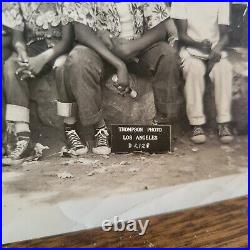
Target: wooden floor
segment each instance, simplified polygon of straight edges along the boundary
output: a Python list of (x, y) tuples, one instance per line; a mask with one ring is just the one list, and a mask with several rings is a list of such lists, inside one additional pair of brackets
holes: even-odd
[(105, 232), (100, 229), (95, 229), (76, 232), (62, 235), (5, 245), (4, 247), (92, 247), (248, 247), (248, 224), (247, 201), (247, 197), (222, 202), (204, 207), (191, 209), (180, 212), (150, 217), (150, 224), (147, 232), (143, 237), (135, 233), (125, 232), (121, 233), (115, 232)]

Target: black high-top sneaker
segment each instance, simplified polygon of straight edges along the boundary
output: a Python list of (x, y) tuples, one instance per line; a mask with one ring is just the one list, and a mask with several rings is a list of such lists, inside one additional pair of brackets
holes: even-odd
[(193, 126), (192, 130), (191, 141), (196, 144), (201, 144), (206, 142), (206, 136), (204, 131), (202, 127), (203, 126)]
[(111, 147), (110, 149), (108, 138), (109, 140), (109, 134), (106, 126), (104, 126), (104, 127), (96, 129), (95, 140), (95, 145), (92, 149), (92, 152), (96, 154), (103, 155), (107, 155), (111, 153)]
[[(16, 165), (20, 164), (25, 161), (25, 159), (31, 156), (34, 149), (33, 149), (30, 137), (29, 135), (18, 135), (16, 144), (14, 148), (6, 158), (5, 156), (2, 160), (2, 164), (5, 165)], [(29, 134), (28, 132), (27, 134)]]
[(68, 151), (72, 154), (78, 156), (85, 154), (88, 152), (88, 148), (86, 144), (83, 144), (78, 134), (74, 128), (65, 128), (65, 134), (67, 146)]
[(234, 138), (233, 134), (230, 127), (228, 123), (223, 123), (225, 124), (218, 124), (218, 132), (219, 138), (221, 142), (221, 143), (226, 144), (228, 144), (232, 142)]

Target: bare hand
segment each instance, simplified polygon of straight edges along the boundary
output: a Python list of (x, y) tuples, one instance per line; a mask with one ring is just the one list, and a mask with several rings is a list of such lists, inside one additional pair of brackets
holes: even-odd
[(29, 63), (29, 58), (26, 51), (24, 50), (20, 50), (18, 53), (18, 55), (17, 62), (20, 67), (27, 67)]
[(221, 59), (221, 52), (216, 50), (217, 49), (213, 49), (210, 54), (209, 56), (209, 60), (211, 60), (215, 62), (219, 62)]
[(215, 64), (219, 62), (221, 59), (221, 54), (219, 50), (215, 49), (213, 49), (210, 54), (208, 59), (207, 68), (207, 74), (209, 74), (212, 70)]
[(35, 76), (31, 73), (33, 72), (29, 71), (26, 67), (21, 67), (17, 69), (16, 74), (18, 78), (22, 81), (27, 79), (30, 78), (35, 78)]
[(119, 91), (123, 94), (123, 92), (125, 92), (127, 88), (128, 86), (129, 88), (129, 76), (127, 68), (125, 64), (123, 65), (117, 69), (118, 84), (120, 87)]
[(209, 54), (211, 51), (212, 43), (207, 39), (203, 40), (200, 44), (200, 47), (201, 51), (207, 54)]
[(28, 67), (29, 71), (30, 71), (35, 75), (39, 74), (43, 68), (46, 62), (46, 60), (43, 56), (42, 54), (39, 55), (34, 57), (30, 57), (29, 61), (29, 65)]

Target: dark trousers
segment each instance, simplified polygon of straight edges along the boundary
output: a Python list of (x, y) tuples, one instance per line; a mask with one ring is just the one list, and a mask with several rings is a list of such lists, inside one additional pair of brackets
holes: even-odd
[[(59, 97), (60, 97), (59, 101), (63, 103), (76, 103), (78, 107), (78, 111), (81, 123), (85, 126), (96, 124), (102, 117), (102, 84), (107, 76), (107, 72), (110, 72), (110, 65), (104, 62), (98, 54), (93, 50), (87, 47), (78, 44), (70, 53), (66, 61), (64, 68), (64, 81), (61, 81), (58, 87)], [(134, 73), (143, 75), (147, 74), (152, 80), (153, 89), (154, 93), (156, 110), (159, 116), (167, 116), (170, 120), (177, 112), (176, 98), (178, 98), (179, 72), (178, 56), (175, 50), (166, 43), (164, 42), (160, 42), (155, 44), (139, 55), (139, 62), (129, 67), (133, 69)]]
[[(4, 72), (3, 91), (5, 99), (7, 105), (6, 110), (6, 119), (12, 121), (18, 121), (29, 122), (29, 104), (30, 94), (29, 85), (35, 82), (37, 78), (46, 73), (52, 69), (53, 62), (46, 65), (40, 73), (35, 79), (31, 80), (20, 80), (16, 75), (16, 70), (20, 67), (17, 63), (17, 54), (13, 53), (7, 60), (4, 64)], [(48, 49), (47, 44), (43, 41), (39, 41), (27, 47), (28, 56), (32, 57), (37, 55), (43, 52)], [(56, 70), (60, 72), (60, 69)]]

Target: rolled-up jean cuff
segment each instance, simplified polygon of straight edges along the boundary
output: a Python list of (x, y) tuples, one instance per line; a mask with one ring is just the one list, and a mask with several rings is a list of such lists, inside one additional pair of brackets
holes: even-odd
[(16, 105), (8, 104), (6, 106), (6, 119), (7, 121), (18, 122), (24, 122), (29, 123), (30, 119), (29, 118), (30, 110), (26, 107)]
[(206, 119), (204, 118), (191, 118), (193, 119), (189, 119), (189, 121), (190, 125), (195, 126), (200, 126), (205, 124), (206, 123)]
[(58, 101), (57, 102), (57, 115), (63, 117), (76, 117), (77, 111), (77, 104), (75, 103), (65, 103)]
[(98, 112), (91, 116), (83, 116), (83, 114), (80, 114), (81, 124), (84, 126), (88, 126), (97, 124), (100, 120), (101, 121), (102, 118), (103, 120), (103, 111), (102, 109), (98, 111)]
[(232, 120), (231, 115), (224, 115), (223, 116), (219, 116), (216, 118), (217, 122), (218, 123), (226, 123), (231, 122), (231, 118)]

